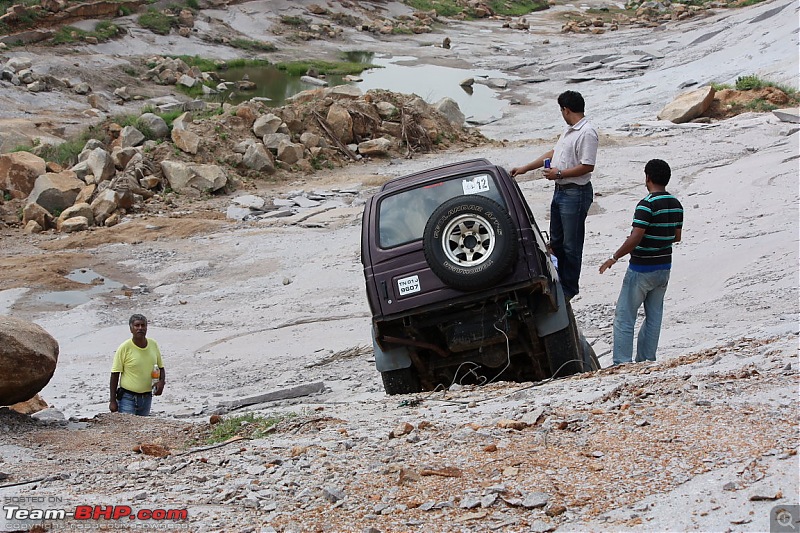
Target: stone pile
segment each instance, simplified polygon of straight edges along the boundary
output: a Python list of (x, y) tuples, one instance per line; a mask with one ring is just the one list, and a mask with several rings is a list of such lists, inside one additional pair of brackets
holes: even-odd
[(597, 16), (582, 15), (578, 20), (571, 20), (563, 24), (561, 33), (586, 33), (601, 34), (607, 31), (616, 31), (622, 26), (645, 27), (657, 27), (666, 22), (686, 19), (706, 13), (710, 7), (726, 7), (717, 2), (695, 5), (672, 3), (667, 0), (663, 2), (650, 0), (643, 2), (629, 2), (626, 6), (626, 12), (616, 14), (608, 21), (601, 17)]
[[(161, 112), (184, 111), (168, 125), (157, 113), (145, 112), (131, 125), (106, 124), (107, 140), (90, 139), (69, 169), (46, 161), (34, 153), (18, 152), (0, 155), (0, 188), (4, 196), (24, 203), (20, 216), (26, 232), (38, 232), (52, 228), (64, 232), (82, 231), (94, 226), (113, 226), (129, 211), (155, 197), (163, 199), (166, 192), (194, 196), (233, 190), (247, 179), (259, 179), (272, 174), (313, 173), (318, 168), (339, 166), (367, 158), (400, 156), (446, 148), (453, 143), (479, 144), (486, 141), (478, 132), (464, 129), (464, 116), (454, 101), (446, 97), (432, 107), (417, 96), (378, 91), (362, 92), (350, 85), (315, 89), (296, 94), (284, 107), (270, 108), (255, 100), (240, 105), (210, 104), (200, 100), (183, 103), (168, 99), (150, 101), (148, 109)], [(162, 77), (166, 71), (183, 72), (179, 59), (152, 71), (154, 76)]]
[(66, 78), (57, 78), (51, 75), (38, 73), (32, 69), (33, 63), (29, 58), (19, 57), (13, 57), (0, 67), (0, 81), (5, 81), (17, 87), (25, 87), (29, 91), (34, 93), (55, 90), (72, 90), (74, 93), (82, 95), (90, 93), (90, 89), (88, 84), (84, 82), (75, 83), (71, 80)]

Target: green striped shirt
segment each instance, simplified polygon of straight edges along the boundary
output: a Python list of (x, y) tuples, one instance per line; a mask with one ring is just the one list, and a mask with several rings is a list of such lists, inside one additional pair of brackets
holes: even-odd
[(633, 228), (645, 228), (645, 236), (631, 254), (630, 265), (652, 266), (657, 265), (669, 265), (672, 261), (672, 245), (675, 239), (676, 230), (683, 227), (683, 207), (677, 198), (665, 191), (649, 194), (637, 204), (633, 220)]

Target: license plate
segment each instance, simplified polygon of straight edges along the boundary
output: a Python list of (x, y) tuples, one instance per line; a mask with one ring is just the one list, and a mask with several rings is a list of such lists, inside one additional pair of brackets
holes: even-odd
[(421, 289), (418, 276), (414, 275), (406, 278), (398, 279), (397, 283), (398, 285), (398, 294), (402, 296), (414, 293), (419, 292)]

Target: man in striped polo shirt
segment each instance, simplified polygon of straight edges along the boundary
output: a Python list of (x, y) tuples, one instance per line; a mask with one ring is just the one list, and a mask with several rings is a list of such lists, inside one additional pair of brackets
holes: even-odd
[(664, 160), (652, 159), (645, 166), (645, 185), (649, 194), (638, 203), (634, 215), (631, 234), (613, 255), (601, 265), (599, 271), (603, 273), (625, 255), (630, 254), (630, 264), (625, 276), (617, 303), (613, 329), (614, 333), (613, 364), (616, 365), (632, 361), (634, 327), (639, 308), (644, 304), (645, 318), (638, 333), (636, 361), (655, 361), (663, 314), (663, 302), (669, 279), (672, 260), (672, 245), (680, 241), (683, 222), (683, 208), (679, 200), (665, 190), (671, 176), (670, 167)]

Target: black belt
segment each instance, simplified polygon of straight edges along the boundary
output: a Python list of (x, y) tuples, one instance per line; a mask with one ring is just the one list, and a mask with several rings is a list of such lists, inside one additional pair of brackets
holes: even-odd
[(126, 393), (131, 394), (138, 397), (145, 397), (150, 396), (152, 395), (152, 391), (148, 391), (143, 393), (138, 393), (128, 390), (124, 388), (120, 387), (122, 393)]
[(556, 183), (556, 189), (569, 189), (588, 187), (591, 184), (589, 183), (582, 185), (577, 184), (573, 183), (568, 183), (562, 184)]

